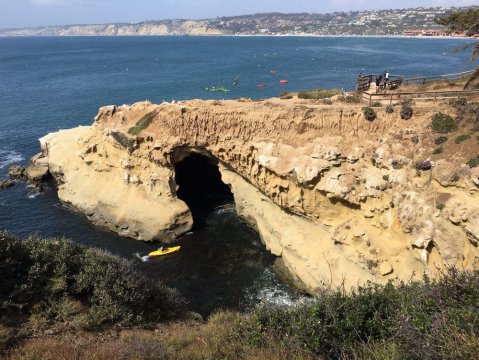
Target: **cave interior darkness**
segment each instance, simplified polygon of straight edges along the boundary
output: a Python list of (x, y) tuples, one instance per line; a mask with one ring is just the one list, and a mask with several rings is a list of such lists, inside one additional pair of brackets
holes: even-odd
[(218, 165), (218, 160), (207, 156), (193, 152), (175, 164), (175, 180), (178, 186), (177, 194), (178, 198), (184, 201), (192, 212), (194, 224), (192, 228), (197, 229), (205, 225), (205, 220), (208, 214), (217, 207), (234, 201), (233, 195), (229, 186), (222, 181)]

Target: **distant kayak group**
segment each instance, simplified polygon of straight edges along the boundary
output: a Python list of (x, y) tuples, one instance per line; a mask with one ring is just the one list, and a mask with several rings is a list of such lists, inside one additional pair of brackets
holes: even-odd
[[(205, 91), (216, 92), (222, 92), (226, 93), (231, 91), (232, 90), (224, 86), (224, 81), (222, 86), (206, 86), (204, 87)], [(285, 79), (280, 79), (279, 82), (280, 84), (285, 85), (289, 83), (289, 81)], [(237, 77), (233, 80), (232, 85), (235, 86), (237, 85), (239, 81), (239, 77)], [(256, 85), (259, 88), (266, 88), (267, 84), (263, 83), (260, 83)], [(274, 75), (278, 74), (278, 70), (271, 70), (270, 73)]]
[[(223, 80), (222, 86), (209, 86), (211, 87), (206, 86), (204, 87), (205, 91), (216, 92), (229, 92), (232, 90), (230, 89), (225, 87), (224, 82)], [(239, 77), (237, 77), (232, 81), (232, 85), (235, 86), (239, 83)]]
[(219, 87), (213, 86), (209, 87), (205, 86), (205, 91), (216, 92), (229, 92), (232, 90), (223, 86)]
[[(278, 82), (283, 85), (290, 83), (289, 82), (289, 81), (285, 79), (282, 79)], [(259, 83), (261, 84), (257, 84), (258, 89), (259, 88), (263, 88), (267, 87), (267, 84), (263, 83)], [(276, 70), (271, 70), (270, 73), (274, 75), (277, 75), (278, 73), (278, 71)]]

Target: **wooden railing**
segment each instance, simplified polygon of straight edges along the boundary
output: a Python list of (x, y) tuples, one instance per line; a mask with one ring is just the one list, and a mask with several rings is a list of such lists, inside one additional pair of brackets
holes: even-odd
[[(458, 73), (430, 76), (421, 77), (405, 78), (400, 75), (392, 75), (389, 77), (389, 81), (396, 88), (402, 85), (413, 84), (423, 84), (434, 81), (443, 80), (454, 80), (462, 78), (472, 74), (473, 70), (467, 71)], [(362, 75), (358, 76), (356, 84), (356, 91), (364, 91), (369, 90), (371, 83), (375, 81), (377, 76), (378, 75)], [(382, 85), (386, 84), (386, 82), (382, 81)], [(382, 86), (385, 88), (388, 86)]]
[[(378, 75), (374, 75), (370, 74), (371, 75), (362, 75), (358, 76), (356, 84), (356, 91), (364, 91), (369, 90), (372, 82), (375, 82)], [(399, 87), (402, 83), (405, 77), (398, 75), (390, 75), (388, 79), (381, 79), (381, 84), (380, 82), (382, 88), (395, 88)]]
[(356, 89), (358, 91), (364, 91), (369, 90), (371, 83), (373, 79), (373, 75), (366, 75), (362, 76), (358, 76), (357, 80)]
[(469, 75), (474, 71), (465, 71), (467, 72), (462, 72), (458, 73), (441, 75), (433, 76), (421, 77), (407, 78), (403, 79), (403, 84), (409, 84), (414, 83), (419, 84), (417, 83), (423, 84), (434, 81), (443, 80), (455, 80)]
[(411, 92), (380, 93), (362, 92), (362, 100), (370, 106), (375, 102), (378, 101), (380, 102), (389, 100), (389, 105), (391, 105), (393, 101), (400, 101), (404, 99), (421, 99), (426, 100), (449, 99), (468, 96), (479, 95), (479, 90), (448, 90), (444, 91), (433, 91)]

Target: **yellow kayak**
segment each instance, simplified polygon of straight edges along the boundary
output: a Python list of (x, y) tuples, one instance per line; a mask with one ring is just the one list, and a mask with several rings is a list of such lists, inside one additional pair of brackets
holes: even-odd
[(166, 255), (171, 253), (176, 252), (180, 250), (181, 246), (176, 246), (172, 247), (164, 248), (163, 250), (159, 249), (155, 251), (149, 253), (148, 256), (161, 256)]

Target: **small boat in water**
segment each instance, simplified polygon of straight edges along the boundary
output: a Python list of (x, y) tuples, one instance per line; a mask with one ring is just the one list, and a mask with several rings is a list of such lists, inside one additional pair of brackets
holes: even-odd
[(264, 88), (268, 85), (261, 83), (256, 86), (259, 88)]
[(290, 82), (287, 80), (283, 80), (285, 79), (279, 81), (281, 85), (282, 84), (287, 84)]
[(273, 75), (278, 73), (278, 71), (276, 70), (271, 70), (270, 73), (273, 74)]
[(161, 248), (155, 251), (149, 253), (148, 256), (152, 257), (161, 256), (169, 254), (176, 252), (180, 250), (181, 246), (175, 246), (173, 247), (169, 247), (161, 249)]
[(230, 92), (231, 90), (226, 88), (222, 86), (220, 87), (213, 86), (211, 87), (205, 87), (205, 91), (216, 92)]

